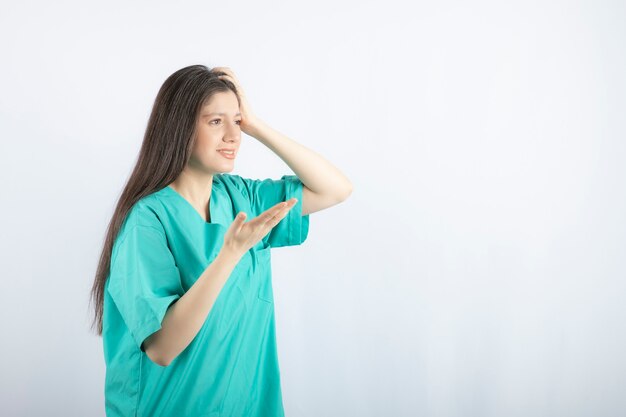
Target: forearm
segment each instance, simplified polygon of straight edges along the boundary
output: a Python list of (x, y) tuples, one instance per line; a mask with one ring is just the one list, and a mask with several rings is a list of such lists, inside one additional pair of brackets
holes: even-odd
[(266, 146), (282, 159), (293, 171), (304, 184), (315, 193), (334, 196), (338, 199), (342, 199), (351, 192), (352, 184), (334, 165), (317, 153), (274, 129), (259, 119), (255, 119), (250, 130), (250, 134)]
[(152, 361), (162, 366), (166, 366), (184, 350), (193, 340), (203, 325), (214, 303), (222, 288), (227, 281), (238, 262), (241, 256), (229, 251), (222, 250), (185, 294), (169, 307), (162, 321), (162, 328), (148, 337), (144, 343), (146, 353)]

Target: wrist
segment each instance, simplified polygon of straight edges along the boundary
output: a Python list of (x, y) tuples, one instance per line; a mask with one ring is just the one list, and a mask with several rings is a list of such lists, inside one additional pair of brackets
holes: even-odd
[(243, 255), (243, 254), (233, 248), (229, 247), (230, 246), (223, 245), (218, 254), (217, 257), (227, 263), (232, 265), (234, 267), (239, 261)]

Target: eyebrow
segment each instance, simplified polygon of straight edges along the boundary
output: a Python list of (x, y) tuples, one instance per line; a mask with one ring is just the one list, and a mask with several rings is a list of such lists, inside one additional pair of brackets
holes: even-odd
[[(205, 114), (201, 117), (207, 117), (213, 115), (227, 116), (226, 115), (226, 113), (216, 112), (212, 112), (210, 113)], [(241, 113), (239, 112), (234, 115), (236, 116), (241, 116)]]

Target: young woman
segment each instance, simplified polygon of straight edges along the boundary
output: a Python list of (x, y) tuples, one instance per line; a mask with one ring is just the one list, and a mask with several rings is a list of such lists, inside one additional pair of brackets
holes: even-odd
[[(269, 248), (302, 244), (308, 235), (309, 214), (332, 206), (346, 199), (353, 189), (348, 179), (322, 157), (271, 128), (253, 114), (238, 80), (229, 68), (194, 65), (176, 71), (164, 82), (155, 100), (137, 161), (110, 220), (91, 295), (96, 307), (94, 323), (102, 336), (106, 366), (105, 404), (106, 416), (200, 416), (284, 416), (277, 354)], [(254, 180), (231, 174), (241, 143), (241, 131), (260, 141), (277, 155), (298, 175), (284, 175), (279, 179)]]

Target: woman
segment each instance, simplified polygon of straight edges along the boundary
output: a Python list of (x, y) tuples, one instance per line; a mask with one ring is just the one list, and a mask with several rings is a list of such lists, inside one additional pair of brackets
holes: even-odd
[[(96, 304), (94, 321), (103, 340), (106, 367), (105, 406), (107, 416), (283, 416), (283, 410), (276, 345), (273, 297), (271, 282), (270, 248), (302, 244), (308, 235), (309, 214), (340, 203), (351, 193), (351, 184), (334, 166), (317, 154), (269, 127), (254, 115), (232, 70), (195, 65), (175, 71), (164, 83), (156, 97), (137, 162), (117, 204), (107, 232), (91, 295)], [(276, 153), (296, 174), (275, 179), (255, 180), (231, 174), (244, 131)]]

